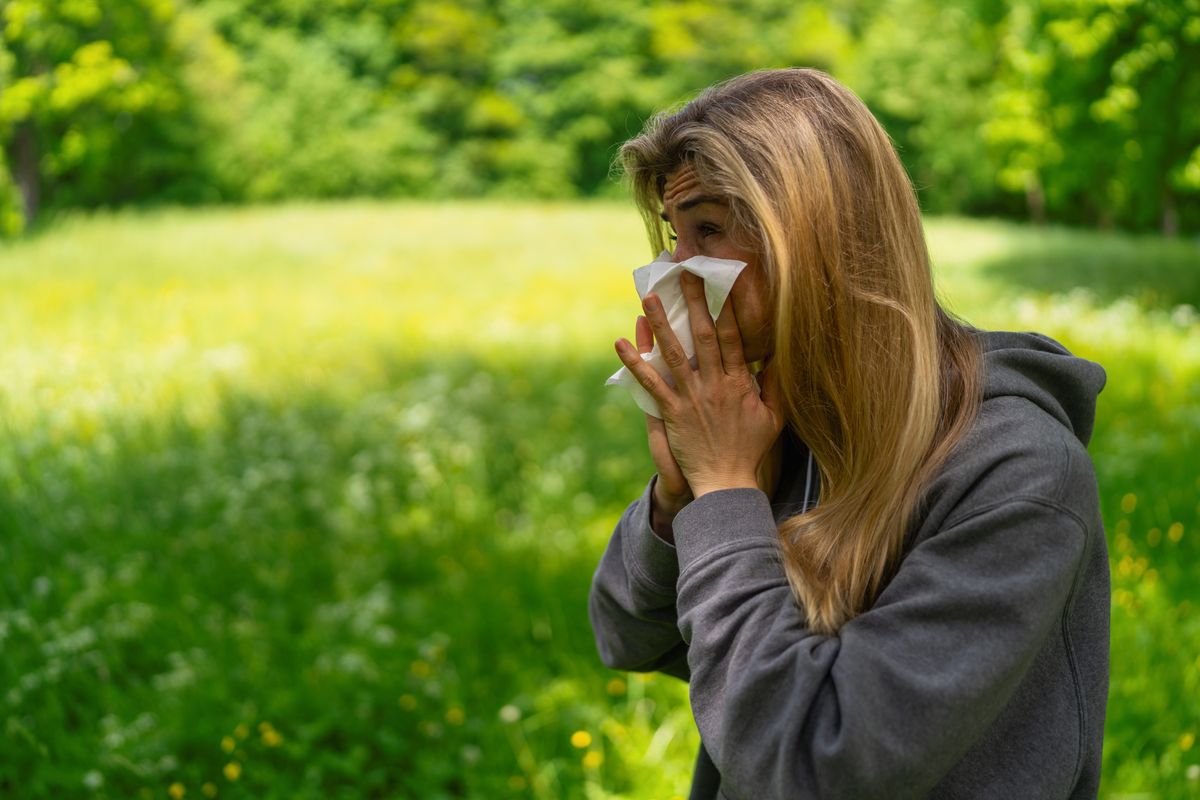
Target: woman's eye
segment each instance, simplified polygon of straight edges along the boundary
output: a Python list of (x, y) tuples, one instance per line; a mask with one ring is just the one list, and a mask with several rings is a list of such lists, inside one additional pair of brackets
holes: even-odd
[[(701, 238), (719, 233), (719, 229), (714, 226), (706, 224), (702, 224), (696, 228), (698, 234)], [(674, 232), (668, 232), (668, 238), (672, 241), (677, 241), (678, 237)]]

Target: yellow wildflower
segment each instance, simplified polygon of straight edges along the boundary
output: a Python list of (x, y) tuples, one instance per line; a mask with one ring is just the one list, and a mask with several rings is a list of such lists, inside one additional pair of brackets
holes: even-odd
[(170, 785), (168, 789), (168, 793), (173, 800), (180, 800), (186, 795), (186, 789), (182, 783), (176, 782)]
[(240, 739), (244, 739), (248, 737), (249, 733), (248, 727), (244, 724), (238, 724), (234, 731), (235, 736)]
[(1177, 543), (1182, 539), (1184, 532), (1184, 526), (1179, 522), (1175, 522), (1168, 528), (1168, 538), (1173, 543)]
[(592, 750), (587, 752), (583, 758), (583, 767), (590, 769), (594, 769), (600, 766), (603, 761), (603, 755), (600, 751)]
[(461, 707), (455, 706), (448, 709), (445, 714), (445, 718), (448, 723), (452, 725), (460, 725), (464, 722), (465, 718), (464, 710)]
[(263, 742), (269, 747), (278, 747), (282, 742), (282, 737), (274, 728), (269, 728), (261, 733)]
[(221, 741), (221, 749), (228, 753), (233, 751), (236, 745), (235, 739), (229, 736), (224, 736)]
[(206, 797), (212, 798), (216, 796), (217, 792), (217, 788), (212, 782), (207, 782), (202, 785), (201, 790)]
[(428, 677), (432, 671), (430, 664), (425, 661), (419, 659), (412, 662), (410, 666), (410, 670), (415, 677), (422, 678)]
[(1189, 731), (1181, 736), (1179, 740), (1180, 750), (1187, 751), (1191, 749), (1195, 741), (1195, 737), (1193, 733)]
[(400, 706), (406, 710), (410, 711), (416, 709), (417, 704), (416, 698), (410, 694), (405, 694), (400, 696), (399, 701)]
[(607, 684), (606, 688), (608, 693), (615, 696), (622, 694), (625, 690), (625, 684), (620, 678), (612, 678)]
[(241, 764), (235, 761), (226, 764), (223, 769), (223, 772), (228, 781), (236, 781), (240, 777), (242, 770)]
[(573, 746), (580, 749), (586, 748), (592, 743), (592, 736), (586, 731), (580, 730), (573, 733), (570, 740)]
[(1131, 493), (1127, 493), (1122, 498), (1120, 502), (1121, 509), (1124, 513), (1128, 514), (1134, 511), (1137, 505), (1137, 498), (1135, 494)]

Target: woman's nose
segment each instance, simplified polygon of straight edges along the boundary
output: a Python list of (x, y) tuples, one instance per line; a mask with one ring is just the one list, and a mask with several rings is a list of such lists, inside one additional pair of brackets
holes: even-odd
[(697, 254), (692, 246), (681, 239), (676, 241), (672, 256), (673, 263), (678, 263), (686, 260)]

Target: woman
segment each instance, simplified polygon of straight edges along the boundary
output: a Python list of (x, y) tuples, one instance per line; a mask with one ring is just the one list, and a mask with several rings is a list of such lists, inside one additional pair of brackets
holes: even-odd
[[(709, 88), (676, 113), (656, 115), (619, 153), (656, 253), (670, 224), (676, 262), (698, 254), (747, 262), (715, 324), (705, 307), (701, 279), (683, 280), (697, 352), (693, 369), (651, 294), (637, 326), (638, 351), (648, 352), (656, 338), (675, 382), (672, 388), (622, 338), (618, 355), (658, 403), (664, 418), (646, 417), (656, 473), (621, 518), (593, 578), (588, 611), (602, 663), (624, 671), (659, 671), (685, 679), (701, 738), (691, 798), (1088, 798), (1097, 796), (1109, 668), (1109, 572), (1095, 473), (1086, 449), (1106, 371), (1042, 334), (979, 330), (946, 314), (936, 296), (914, 191), (885, 132), (857, 97), (820, 70), (786, 69), (750, 73)], [(761, 359), (761, 395), (750, 376)]]

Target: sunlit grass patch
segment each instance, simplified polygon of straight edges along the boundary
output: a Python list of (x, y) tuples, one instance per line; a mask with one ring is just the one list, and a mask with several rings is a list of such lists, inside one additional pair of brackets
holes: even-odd
[[(7, 722), (0, 794), (218, 797), (355, 795), (584, 798), (685, 797), (698, 740), (683, 683), (669, 677), (616, 673), (599, 665), (585, 611), (588, 581), (616, 520), (653, 472), (640, 410), (603, 380), (620, 366), (611, 342), (632, 335), (638, 309), (630, 272), (652, 258), (632, 207), (612, 204), (354, 203), (82, 217), (31, 241), (0, 249), (0, 540), (0, 684)], [(1106, 796), (1186, 797), (1200, 753), (1200, 631), (1196, 615), (1200, 521), (1200, 331), (1189, 305), (1105, 294), (1130, 275), (1104, 275), (1121, 237), (1036, 231), (1001, 223), (934, 219), (927, 225), (940, 286), (954, 310), (980, 326), (1045, 332), (1108, 370), (1092, 443), (1113, 569), (1113, 663), (1104, 770)], [(1071, 254), (1080, 286), (1030, 284), (1012, 254)], [(1157, 298), (1189, 296), (1181, 246), (1147, 244), (1147, 258), (1170, 251)]]

